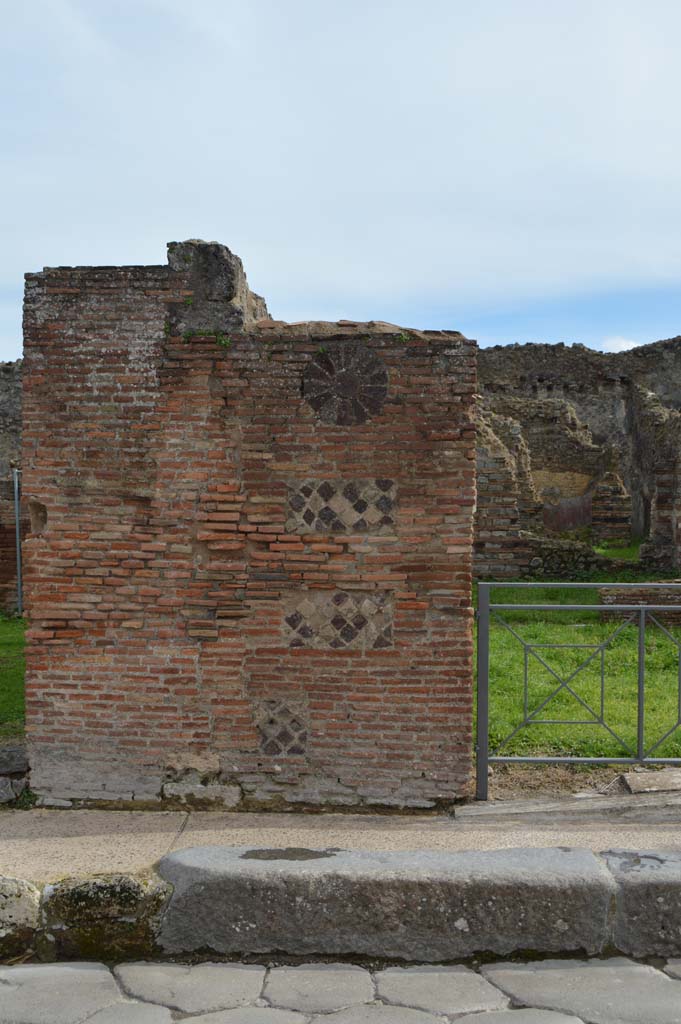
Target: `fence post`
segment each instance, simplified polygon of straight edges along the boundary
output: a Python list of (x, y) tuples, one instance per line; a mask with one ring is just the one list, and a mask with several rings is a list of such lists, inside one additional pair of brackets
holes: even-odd
[(17, 570), (17, 610), (19, 615), (23, 615), (23, 590), (22, 567), (21, 534), (20, 493), (20, 470), (14, 467), (12, 470), (14, 497), (15, 523), (16, 562)]
[(638, 658), (637, 713), (637, 757), (639, 761), (643, 761), (645, 752), (644, 736), (645, 718), (645, 640), (646, 618), (646, 610), (643, 606), (639, 612)]
[(477, 732), (476, 755), (476, 800), (488, 800), (489, 708), (489, 628), (490, 606), (490, 584), (478, 583), (478, 606), (477, 617), (478, 621), (477, 642)]

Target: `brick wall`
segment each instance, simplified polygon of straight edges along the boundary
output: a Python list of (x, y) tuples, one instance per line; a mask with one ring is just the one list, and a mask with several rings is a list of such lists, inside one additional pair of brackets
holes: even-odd
[(24, 492), (31, 508), (32, 532), (25, 545), (28, 612), (27, 717), (33, 788), (59, 798), (150, 800), (188, 780), (199, 794), (236, 792), (245, 806), (309, 803), (427, 806), (462, 794), (470, 777), (472, 707), (471, 564), (475, 474), (475, 345), (456, 333), (406, 331), (385, 324), (285, 324), (264, 319), (264, 303), (248, 291), (239, 261), (221, 246), (187, 243), (171, 247), (170, 267), (62, 268), (28, 276), (25, 307)]

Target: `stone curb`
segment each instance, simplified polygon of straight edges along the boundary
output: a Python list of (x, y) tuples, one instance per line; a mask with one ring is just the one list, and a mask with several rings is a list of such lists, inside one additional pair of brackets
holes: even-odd
[(110, 875), (60, 881), (38, 889), (28, 882), (0, 877), (0, 959), (19, 956), (31, 949), (45, 961), (71, 958), (117, 960), (180, 955), (204, 956), (271, 955), (313, 958), (333, 957), (425, 962), (464, 960), (475, 955), (548, 954), (596, 954), (617, 951), (634, 956), (681, 956), (681, 853), (609, 851), (599, 855), (579, 848), (523, 849), (454, 853), (198, 847), (172, 853), (161, 860), (157, 876)]

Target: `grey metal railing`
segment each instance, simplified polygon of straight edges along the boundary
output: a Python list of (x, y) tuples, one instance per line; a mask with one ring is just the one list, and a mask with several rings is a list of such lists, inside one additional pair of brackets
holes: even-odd
[[(476, 799), (487, 800), (489, 765), (495, 763), (670, 764), (681, 765), (681, 758), (666, 758), (653, 756), (660, 746), (681, 724), (681, 644), (659, 620), (654, 613), (681, 613), (681, 584), (663, 583), (537, 583), (478, 583)], [(522, 719), (490, 752), (489, 733), (490, 715), (490, 623), (493, 618), (522, 645), (524, 653), (523, 700)], [(645, 740), (645, 634), (648, 621), (658, 627), (676, 645), (678, 658), (676, 720), (667, 732), (646, 749)], [(627, 626), (633, 624), (638, 627), (637, 671), (637, 739), (635, 748), (624, 740), (605, 722), (605, 650)], [(527, 643), (499, 613), (506, 611), (527, 611), (625, 613), (626, 617), (603, 642), (595, 644), (551, 644)], [(499, 752), (522, 730), (536, 724), (593, 725), (602, 727), (622, 748), (623, 756), (604, 757), (503, 755)], [(621, 590), (653, 590), (678, 591), (680, 604), (538, 604), (491, 603), (490, 596), (491, 589), (524, 588), (596, 589), (600, 587)], [(531, 658), (536, 659), (559, 684), (538, 706), (530, 711), (528, 697), (528, 666)], [(590, 714), (588, 719), (548, 719), (537, 717), (554, 697), (565, 690)], [(543, 648), (582, 649), (589, 652), (579, 666), (564, 678), (555, 671), (538, 652)], [(598, 711), (577, 693), (571, 684), (577, 675), (595, 660), (600, 667), (600, 697)]]
[(13, 468), (12, 471), (15, 519), (15, 535), (17, 586), (17, 614), (23, 615), (23, 573), (21, 539), (21, 471), (17, 468)]

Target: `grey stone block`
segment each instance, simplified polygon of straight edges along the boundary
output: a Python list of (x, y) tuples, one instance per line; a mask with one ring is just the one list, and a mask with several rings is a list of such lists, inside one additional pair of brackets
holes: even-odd
[(310, 1018), (294, 1011), (272, 1008), (252, 1006), (212, 1013), (198, 1017), (184, 1018), (183, 1024), (307, 1024)]
[(232, 785), (208, 784), (179, 782), (163, 784), (163, 798), (178, 800), (184, 804), (210, 804), (217, 805), (223, 808), (231, 808), (236, 806), (240, 803), (242, 795), (240, 787)]
[(525, 1008), (520, 1010), (509, 1010), (487, 1013), (483, 1015), (475, 1014), (456, 1018), (456, 1024), (583, 1024), (580, 1018), (548, 1010), (532, 1009)]
[(31, 788), (38, 796), (51, 797), (63, 800), (84, 800), (148, 802), (160, 801), (162, 781), (161, 768), (157, 771), (141, 767), (137, 769), (123, 767), (119, 762), (104, 755), (99, 758), (74, 757), (34, 743), (29, 745), (29, 758), (31, 765)]
[(252, 965), (239, 965), (206, 963), (194, 966), (178, 964), (133, 963), (120, 965), (114, 969), (114, 973), (125, 991), (129, 996), (164, 1005), (183, 1013), (200, 1013), (237, 1007), (253, 1002), (261, 995), (266, 969)]
[(355, 1007), (322, 1016), (316, 1016), (312, 1018), (313, 1024), (442, 1024), (442, 1018), (433, 1016), (429, 1013), (409, 1008), (390, 1006), (386, 1006), (374, 1004)]
[(666, 964), (665, 971), (670, 977), (677, 979), (681, 979), (681, 959), (672, 959)]
[(285, 850), (215, 847), (199, 847), (172, 853), (162, 860), (158, 871), (175, 889), (163, 920), (159, 941), (162, 948), (173, 953), (212, 949), (221, 953), (282, 952), (294, 954), (364, 955), (426, 961), (461, 958), (479, 952), (508, 953), (521, 950), (599, 952), (610, 937), (610, 905), (616, 886), (605, 865), (589, 851), (562, 849), (506, 850), (470, 853), (418, 853)]
[(634, 794), (654, 792), (681, 791), (681, 770), (669, 768), (661, 770), (653, 770), (625, 773), (622, 778), (629, 791)]
[(6, 743), (0, 745), (0, 775), (24, 774), (28, 769), (28, 762), (25, 745), (21, 743)]
[(122, 1005), (122, 996), (111, 974), (101, 963), (73, 963), (54, 965), (25, 965), (13, 967), (0, 967), (0, 985), (3, 1000), (0, 1004), (0, 1022), (13, 1024), (79, 1024), (98, 1011), (117, 1004)]
[(87, 1024), (172, 1024), (172, 1015), (170, 1010), (164, 1007), (141, 1003), (127, 1002), (119, 1002), (112, 1006), (98, 1012), (93, 1016), (87, 1018)]
[(496, 988), (475, 972), (463, 966), (421, 966), (408, 968), (388, 968), (376, 974), (376, 989), (378, 997), (386, 1002), (446, 1015), (505, 1009), (509, 1004), (508, 999)]
[(495, 964), (482, 967), (484, 975), (520, 1004), (570, 1013), (592, 1024), (681, 1024), (681, 984), (649, 966), (635, 963), (624, 957), (601, 961), (552, 960), (526, 964)]
[(603, 854), (617, 885), (617, 906), (614, 930), (614, 944), (621, 952), (634, 956), (660, 955), (672, 956), (681, 954), (681, 854), (677, 852), (641, 852), (609, 851)]
[(11, 783), (15, 799), (19, 797), (26, 787), (28, 783), (26, 776), (18, 778), (12, 778)]
[(338, 964), (310, 964), (297, 967), (284, 967), (274, 968), (269, 972), (263, 994), (264, 998), (274, 1006), (309, 1013), (319, 1013), (333, 1011), (354, 1005), (372, 1001), (374, 997), (374, 989), (370, 974), (358, 966)]
[(16, 798), (12, 784), (12, 780), (6, 776), (0, 776), (0, 804), (8, 803), (12, 801)]
[(0, 958), (7, 958), (24, 953), (26, 949), (32, 946), (35, 933), (38, 926), (40, 893), (36, 887), (27, 881), (0, 876)]
[(63, 958), (120, 959), (131, 956), (150, 955), (154, 950), (160, 916), (170, 894), (170, 888), (155, 876), (143, 878), (127, 875), (117, 874), (83, 879), (72, 878), (45, 886), (41, 901), (41, 944), (44, 958)]

